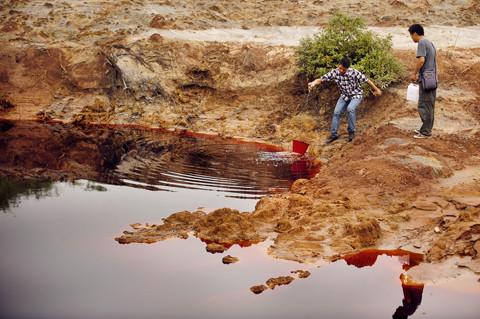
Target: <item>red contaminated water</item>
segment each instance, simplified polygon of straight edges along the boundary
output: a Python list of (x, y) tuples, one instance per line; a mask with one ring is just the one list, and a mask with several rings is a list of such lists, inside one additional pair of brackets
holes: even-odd
[[(121, 171), (111, 172), (110, 179), (99, 184), (82, 181), (41, 185), (46, 190), (39, 193), (26, 190), (19, 193), (7, 213), (0, 213), (0, 317), (5, 318), (164, 318), (366, 318), (373, 319), (392, 318), (478, 319), (480, 289), (453, 281), (442, 287), (413, 282), (403, 272), (422, 263), (423, 255), (401, 250), (367, 250), (341, 257), (345, 262), (337, 262), (319, 267), (271, 258), (267, 253), (269, 242), (257, 243), (245, 241), (222, 243), (228, 249), (227, 253), (239, 258), (239, 262), (228, 267), (222, 264), (222, 255), (205, 253), (205, 243), (193, 238), (185, 240), (171, 240), (150, 245), (119, 245), (113, 239), (131, 224), (137, 222), (158, 223), (173, 212), (208, 207), (212, 209), (232, 207), (242, 211), (252, 211), (255, 205), (255, 197), (270, 193), (272, 189), (285, 190), (297, 176), (310, 176), (314, 170), (307, 159), (299, 158), (292, 163), (276, 162), (258, 162), (258, 149), (267, 153), (272, 147), (232, 140), (217, 146), (218, 137), (210, 137), (207, 143), (193, 133), (184, 132), (187, 149), (175, 149), (175, 158), (161, 158), (156, 154), (127, 155), (124, 159), (132, 165)], [(255, 296), (248, 287), (264, 283), (268, 278), (288, 275), (296, 269), (309, 270), (312, 274), (308, 279), (297, 279), (292, 283)], [(151, 192), (149, 186), (162, 186), (170, 192)], [(251, 195), (250, 199), (237, 199), (232, 194)], [(163, 134), (158, 128), (158, 142)], [(136, 187), (124, 187), (130, 183)]]
[(230, 144), (238, 144), (236, 145), (246, 144), (255, 146), (259, 150), (271, 152), (276, 152), (285, 151), (285, 149), (279, 146), (263, 142), (245, 139), (241, 139), (228, 137), (229, 138), (222, 137), (217, 134), (213, 133), (209, 133), (195, 132), (190, 130), (184, 129), (178, 130), (171, 130), (163, 128), (154, 128), (136, 124), (88, 124), (88, 128), (89, 127), (109, 128), (114, 130), (117, 129), (132, 129), (140, 131), (155, 132), (179, 136), (189, 138), (205, 139), (208, 140), (228, 142)]
[[(106, 158), (119, 159), (111, 167), (99, 169), (96, 181), (111, 184), (142, 188), (146, 190), (175, 192), (181, 189), (204, 190), (215, 192), (231, 198), (259, 198), (265, 195), (289, 190), (295, 179), (313, 177), (320, 169), (319, 163), (307, 156), (300, 156), (287, 152), (279, 146), (253, 141), (231, 138), (224, 138), (214, 134), (197, 133), (186, 130), (169, 131), (162, 128), (149, 128), (138, 125), (87, 124), (75, 126), (75, 130), (82, 130), (92, 139), (88, 141), (95, 150), (95, 135), (103, 136), (107, 130), (121, 137), (121, 144), (114, 151), (109, 147), (113, 154), (103, 154)], [(52, 135), (63, 130), (67, 133), (72, 126), (53, 121), (49, 123), (41, 123), (35, 124), (44, 129), (52, 131)], [(55, 148), (65, 150), (65, 154), (75, 154), (75, 151), (69, 152), (69, 148), (83, 142), (70, 139), (65, 140), (66, 145), (59, 145), (62, 141), (58, 141)], [(37, 168), (49, 168), (56, 167), (62, 163), (46, 162), (50, 159), (43, 159)], [(32, 122), (12, 122), (19, 128)], [(14, 138), (27, 139), (30, 137), (22, 135)], [(98, 151), (105, 149), (102, 145), (98, 145)], [(23, 153), (17, 156), (31, 156)], [(36, 135), (32, 130), (32, 138)]]
[(407, 251), (401, 249), (391, 250), (385, 250), (369, 249), (356, 253), (347, 255), (342, 257), (348, 265), (353, 265), (359, 268), (369, 266), (373, 266), (377, 260), (378, 256), (384, 255), (392, 257), (394, 256), (401, 257), (407, 257), (403, 259), (402, 268), (407, 271), (409, 269), (419, 264), (425, 260), (423, 254), (415, 253)]

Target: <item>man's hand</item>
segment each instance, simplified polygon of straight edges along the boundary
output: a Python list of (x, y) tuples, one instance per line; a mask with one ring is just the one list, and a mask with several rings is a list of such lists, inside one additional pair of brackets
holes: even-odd
[(381, 90), (377, 88), (377, 89), (373, 91), (373, 95), (376, 96), (381, 96), (382, 95), (382, 91)]
[(382, 92), (369, 78), (367, 82), (368, 84), (371, 88), (372, 92), (374, 96), (381, 96), (382, 94)]
[(313, 82), (308, 83), (308, 88), (309, 92), (320, 82), (318, 78), (317, 80), (311, 81)]
[(417, 73), (412, 73), (410, 77), (411, 81), (415, 83), (417, 83), (419, 79), (419, 74)]

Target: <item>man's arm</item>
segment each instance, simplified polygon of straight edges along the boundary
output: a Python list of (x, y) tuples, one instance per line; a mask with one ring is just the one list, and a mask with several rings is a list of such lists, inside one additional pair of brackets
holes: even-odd
[(310, 91), (317, 85), (323, 83), (321, 82), (330, 81), (333, 79), (335, 73), (335, 69), (329, 72), (321, 77), (309, 83), (308, 84), (308, 90)]
[(421, 69), (423, 66), (425, 62), (425, 57), (423, 56), (419, 56), (418, 58), (417, 56), (417, 61), (414, 72), (411, 76), (411, 80), (415, 82), (418, 82), (419, 78), (419, 74)]
[(418, 83), (420, 71), (425, 62), (425, 58), (427, 54), (426, 43), (423, 39), (418, 42), (416, 55), (417, 59), (417, 61), (415, 67), (414, 72), (411, 76), (411, 80)]
[(372, 89), (373, 90), (373, 94), (376, 96), (380, 96), (382, 95), (382, 91), (369, 79), (368, 78), (367, 82)]
[(356, 71), (357, 77), (357, 78), (359, 81), (364, 83), (365, 81), (372, 89), (372, 93), (373, 91), (374, 96), (380, 96), (382, 95), (382, 91), (369, 79), (364, 74), (359, 71)]
[(323, 82), (321, 78), (319, 78), (309, 83), (308, 84), (308, 90), (310, 91), (317, 85), (322, 83)]

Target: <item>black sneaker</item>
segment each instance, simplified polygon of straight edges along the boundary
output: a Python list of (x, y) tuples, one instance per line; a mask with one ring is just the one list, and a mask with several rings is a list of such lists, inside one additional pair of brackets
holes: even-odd
[(338, 139), (338, 136), (330, 135), (325, 142), (325, 145), (331, 144), (334, 141)]
[(348, 142), (352, 142), (353, 141), (355, 137), (355, 133), (349, 133), (348, 140)]

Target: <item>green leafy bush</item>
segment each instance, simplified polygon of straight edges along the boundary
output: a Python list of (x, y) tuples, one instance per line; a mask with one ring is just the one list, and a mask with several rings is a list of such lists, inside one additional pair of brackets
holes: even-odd
[(362, 18), (354, 18), (338, 13), (337, 12), (330, 20), (324, 30), (310, 38), (303, 38), (297, 51), (298, 63), (300, 68), (300, 72), (304, 73), (309, 79), (317, 78), (335, 68), (343, 57), (349, 57), (352, 61), (352, 67), (362, 72), (378, 86), (383, 89), (393, 82), (400, 78), (403, 71), (402, 67), (395, 59), (392, 54), (392, 43), (391, 36), (385, 37), (381, 37), (367, 30), (365, 23)]

